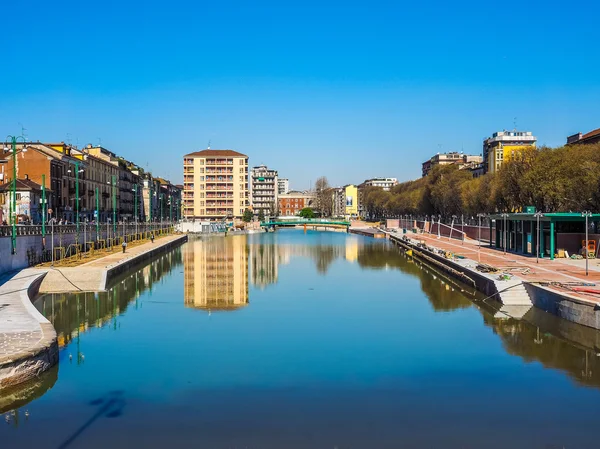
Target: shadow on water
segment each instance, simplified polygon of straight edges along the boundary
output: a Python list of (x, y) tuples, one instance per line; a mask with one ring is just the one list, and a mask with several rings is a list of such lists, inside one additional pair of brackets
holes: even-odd
[(90, 427), (99, 419), (104, 417), (109, 418), (117, 418), (122, 416), (125, 406), (125, 400), (123, 396), (123, 391), (111, 391), (104, 396), (93, 400), (89, 402), (89, 406), (98, 407), (94, 414), (86, 421), (70, 436), (62, 443), (58, 447), (58, 449), (66, 449)]

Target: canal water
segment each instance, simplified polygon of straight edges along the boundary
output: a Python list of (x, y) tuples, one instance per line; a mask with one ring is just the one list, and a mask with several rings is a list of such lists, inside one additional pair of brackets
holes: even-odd
[(600, 448), (596, 414), (600, 400), (600, 368), (597, 357), (598, 333), (532, 310), (520, 321), (496, 311), (485, 298), (413, 259), (383, 241), (340, 233), (288, 231), (256, 235), (195, 239), (120, 279), (108, 292), (46, 295), (35, 305), (54, 325), (59, 335), (60, 365), (35, 381), (0, 395), (0, 447), (4, 448), (267, 448)]

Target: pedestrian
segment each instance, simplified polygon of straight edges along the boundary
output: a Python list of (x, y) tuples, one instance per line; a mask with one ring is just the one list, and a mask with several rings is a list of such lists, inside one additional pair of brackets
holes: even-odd
[(154, 241), (154, 235), (155, 234), (151, 233), (151, 238), (150, 236), (151, 239), (152, 244)]
[(122, 246), (123, 253), (125, 253), (125, 252), (127, 245), (126, 241), (124, 240), (123, 239)]

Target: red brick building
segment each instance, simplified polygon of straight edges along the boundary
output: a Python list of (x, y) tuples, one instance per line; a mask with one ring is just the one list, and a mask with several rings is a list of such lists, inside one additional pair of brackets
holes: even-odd
[(285, 194), (279, 194), (278, 200), (279, 206), (279, 216), (296, 216), (305, 207), (315, 208), (315, 195), (311, 192), (291, 191)]

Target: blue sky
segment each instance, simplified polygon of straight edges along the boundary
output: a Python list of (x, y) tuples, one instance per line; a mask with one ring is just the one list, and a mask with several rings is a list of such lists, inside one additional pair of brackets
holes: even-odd
[(181, 182), (182, 155), (207, 147), (235, 149), (249, 155), (251, 164), (268, 164), (290, 179), (292, 188), (307, 188), (319, 175), (326, 175), (332, 184), (357, 183), (372, 176), (395, 176), (402, 180), (420, 177), (420, 162), (438, 151), (456, 150), (480, 154), (482, 140), (495, 131), (512, 128), (515, 120), (519, 129), (532, 131), (542, 144), (554, 146), (564, 143), (567, 135), (600, 127), (600, 95), (597, 22), (600, 5), (592, 1), (483, 2), (479, 1), (301, 2), (262, 1), (194, 2), (49, 2), (36, 0), (3, 3), (2, 17), (13, 17), (0, 36), (5, 65), (0, 75), (0, 133), (18, 135), (22, 123), (30, 139), (46, 141), (71, 140), (73, 144), (99, 143), (158, 174)]

